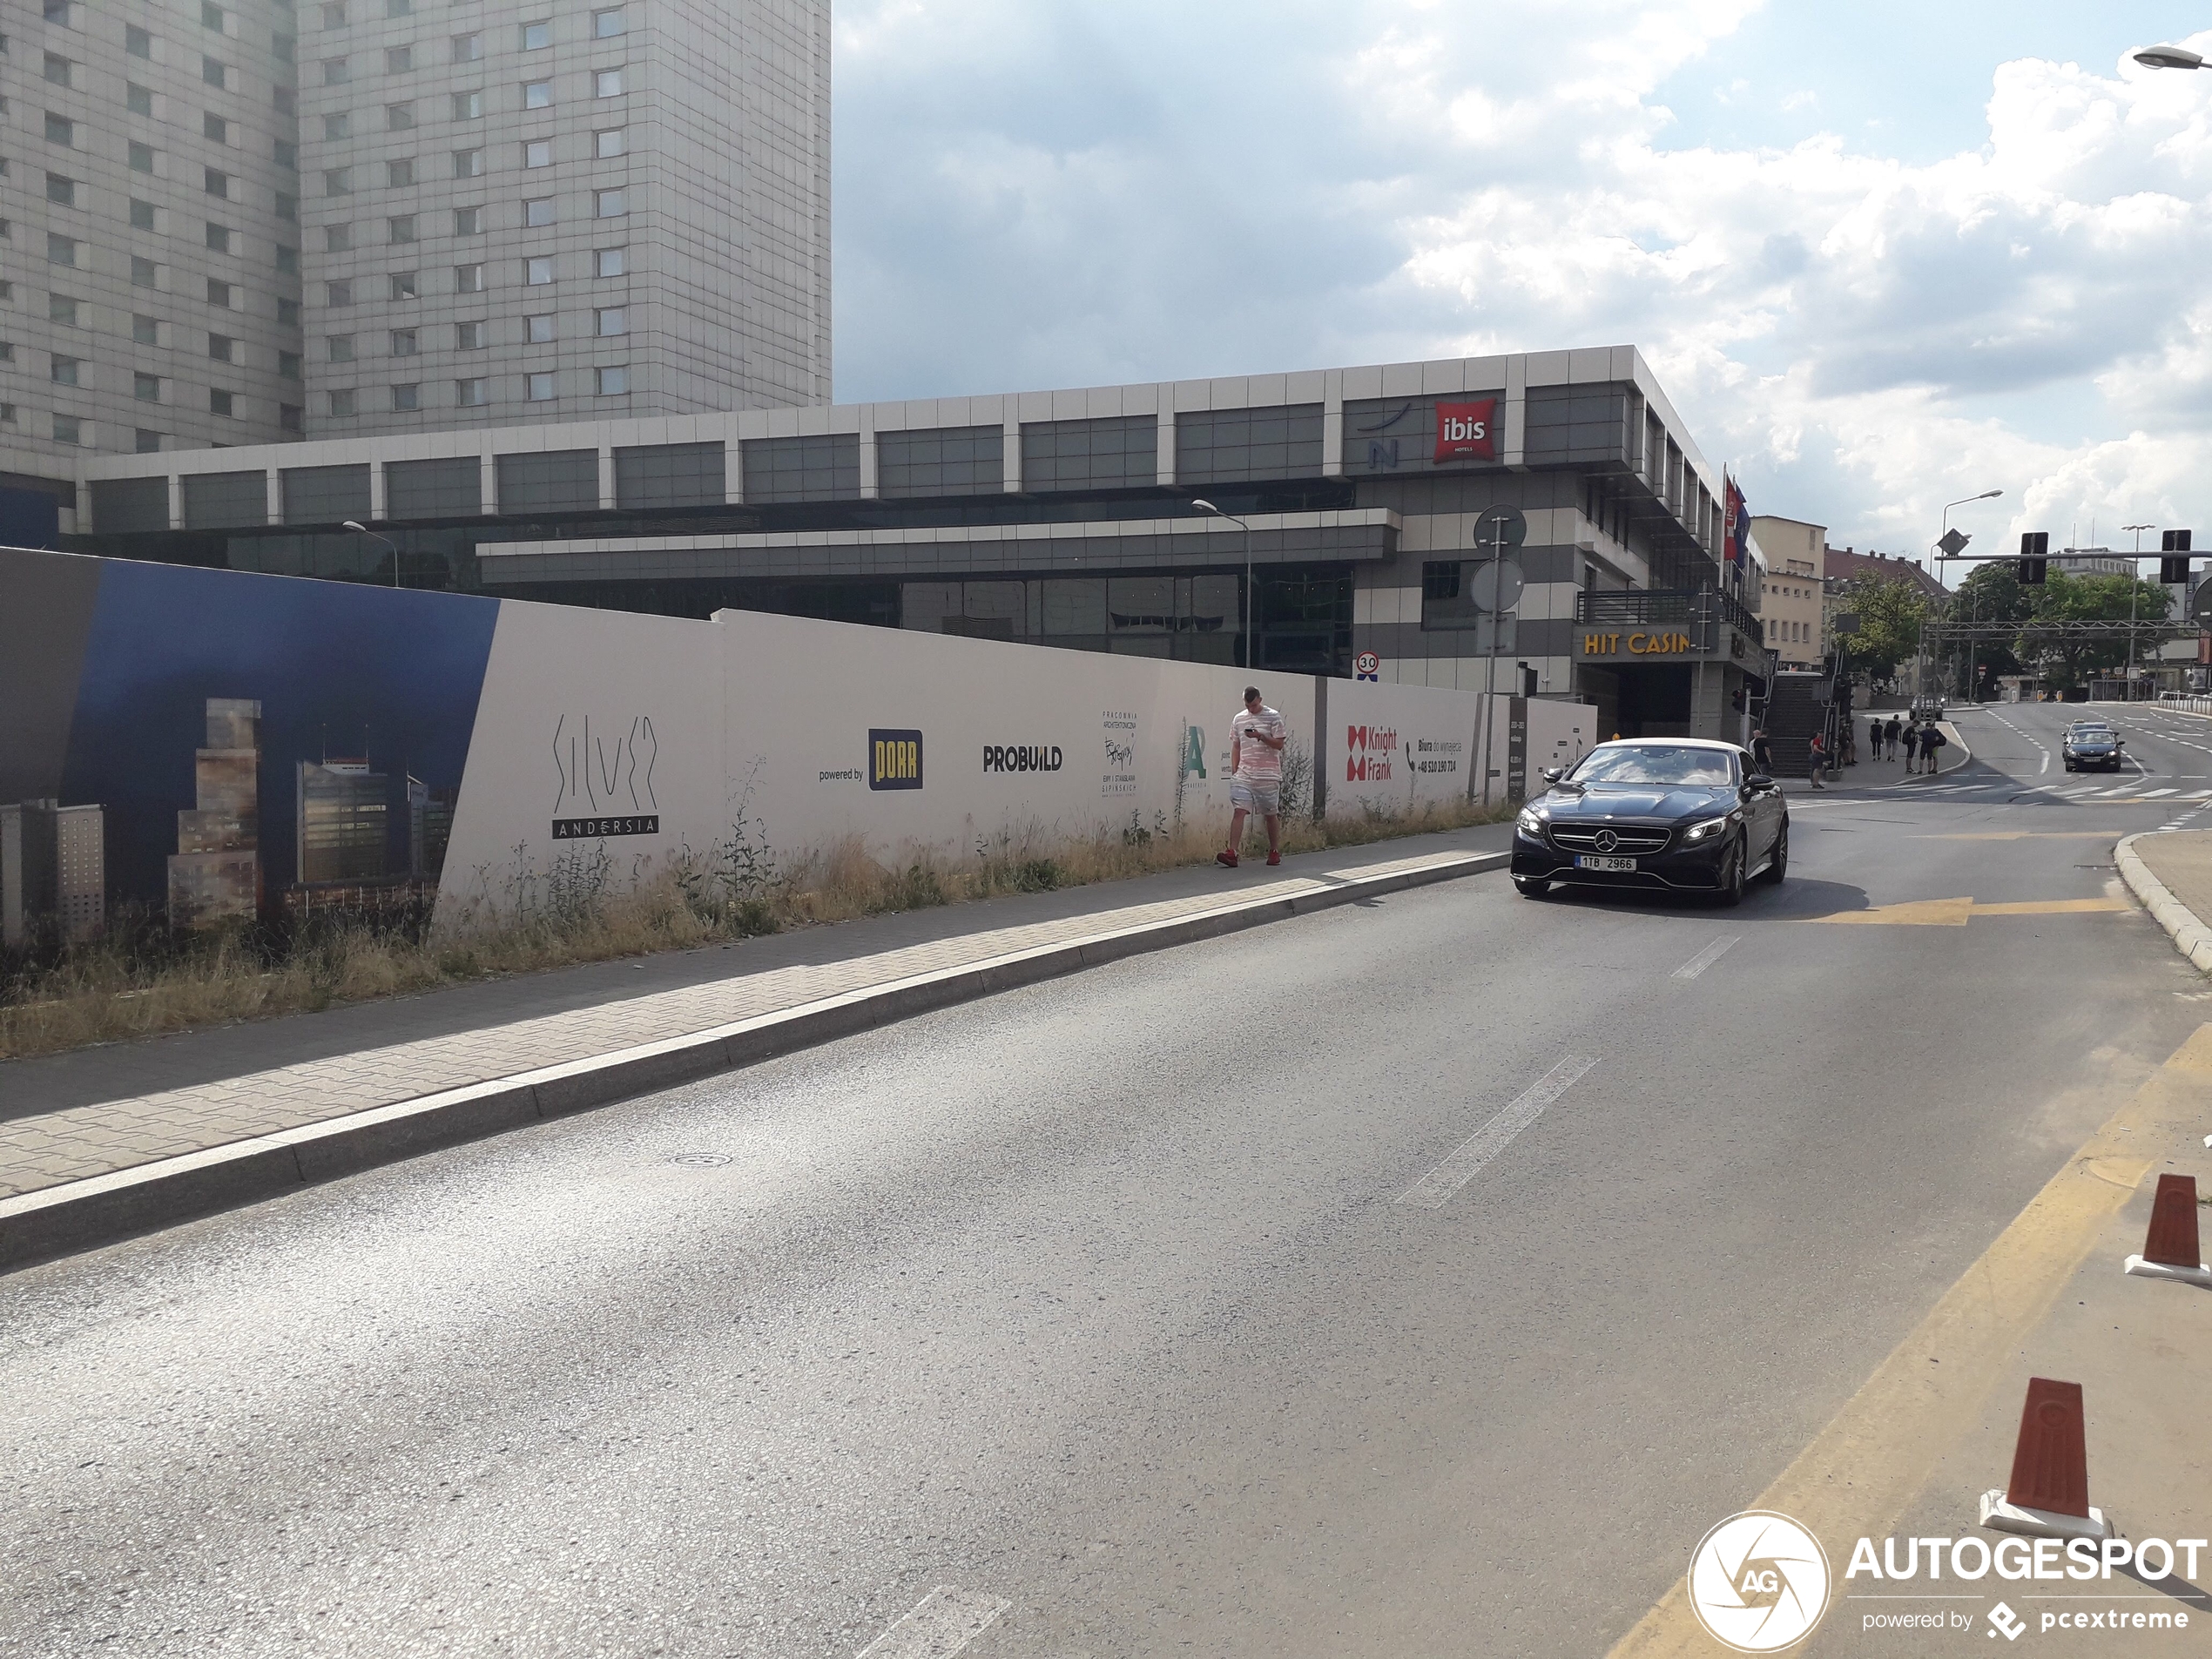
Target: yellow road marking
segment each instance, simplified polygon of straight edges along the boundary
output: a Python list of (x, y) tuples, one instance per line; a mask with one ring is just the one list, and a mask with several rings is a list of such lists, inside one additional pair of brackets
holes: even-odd
[(2134, 908), (2127, 900), (2103, 897), (2018, 901), (1984, 902), (1969, 897), (1911, 901), (1800, 919), (1811, 922), (1866, 925), (1944, 926), (1965, 927), (1973, 916), (2122, 913)]
[[(2155, 1164), (2159, 1149), (2202, 1117), (2212, 1078), (2212, 1024), (2203, 1025), (2085, 1143), (1770, 1487), (1755, 1501), (1729, 1507), (1778, 1510), (1811, 1528), (1834, 1554), (1860, 1536), (1880, 1536), (1894, 1524), (1945, 1453), (1979, 1424), (1983, 1401), (2110, 1220)], [(1720, 1651), (1695, 1620), (1681, 1578), (1612, 1650), (1608, 1659), (1648, 1659)], [(1683, 1540), (1685, 1563), (1697, 1527)]]
[(2095, 839), (2107, 837), (2116, 838), (2127, 832), (2121, 830), (2080, 830), (2067, 832), (2035, 832), (2017, 830), (2002, 832), (1962, 833), (1915, 835), (1905, 839), (1921, 839), (1978, 841), (1986, 840), (2009, 841), (2025, 839)]

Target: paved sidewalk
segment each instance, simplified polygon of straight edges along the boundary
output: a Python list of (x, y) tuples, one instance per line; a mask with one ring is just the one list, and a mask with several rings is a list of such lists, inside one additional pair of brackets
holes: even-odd
[(679, 1037), (842, 995), (1008, 954), (1200, 914), (1227, 903), (1321, 893), (1352, 876), (1377, 876), (1507, 845), (1509, 826), (1493, 826), (1290, 859), (1278, 870), (1198, 868), (1059, 892), (901, 914), (723, 947), (525, 976), (394, 1001), (0, 1064), (0, 1198), (11, 1197), (571, 1062)]
[(2134, 840), (2134, 853), (2175, 900), (2201, 920), (2212, 923), (2212, 830), (2147, 833)]

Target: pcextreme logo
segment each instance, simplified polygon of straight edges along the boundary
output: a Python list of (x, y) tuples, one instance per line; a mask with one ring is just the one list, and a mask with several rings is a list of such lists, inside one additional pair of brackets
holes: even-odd
[(1689, 1600), (1697, 1620), (1710, 1635), (1734, 1651), (1756, 1654), (1777, 1653), (1803, 1640), (1815, 1627), (1828, 1607), (1831, 1588), (1831, 1569), (1824, 1549), (1811, 1532), (1791, 1518), (1774, 1512), (1747, 1511), (1728, 1518), (1710, 1530), (1694, 1551), (1687, 1584)]

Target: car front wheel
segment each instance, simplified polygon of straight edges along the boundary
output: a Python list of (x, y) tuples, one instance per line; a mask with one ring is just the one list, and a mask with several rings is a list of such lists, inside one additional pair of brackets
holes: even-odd
[(1717, 896), (1718, 901), (1723, 907), (1732, 907), (1741, 904), (1746, 894), (1746, 863), (1743, 842), (1739, 840), (1727, 855)]
[(1789, 855), (1789, 829), (1786, 821), (1778, 830), (1768, 867), (1764, 873), (1763, 879), (1770, 885), (1780, 886), (1786, 874)]

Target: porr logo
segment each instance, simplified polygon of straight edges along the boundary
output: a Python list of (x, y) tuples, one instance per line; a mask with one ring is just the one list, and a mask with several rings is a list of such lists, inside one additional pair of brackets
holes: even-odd
[(1441, 462), (1453, 459), (1497, 460), (1495, 422), (1496, 398), (1471, 401), (1440, 401), (1436, 405), (1437, 435), (1433, 462)]

